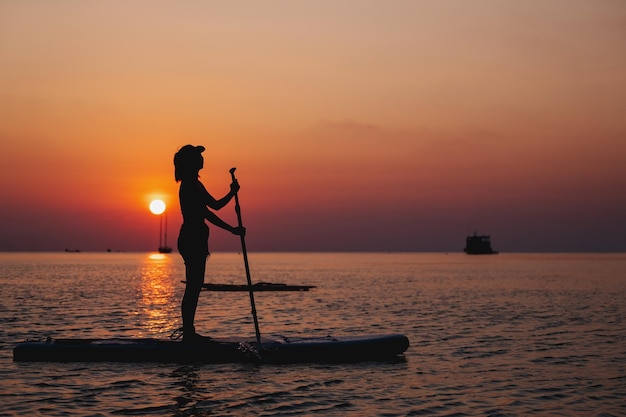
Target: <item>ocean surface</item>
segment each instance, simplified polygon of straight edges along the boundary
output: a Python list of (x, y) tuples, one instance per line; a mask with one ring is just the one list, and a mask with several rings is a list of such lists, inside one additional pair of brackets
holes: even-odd
[[(238, 415), (471, 416), (626, 416), (626, 254), (503, 254), (488, 256), (457, 254), (311, 253), (262, 253), (249, 255), (252, 280), (318, 286), (309, 292), (257, 293), (255, 298), (262, 335), (309, 336), (404, 333), (412, 343), (402, 360), (379, 363), (270, 365), (264, 364), (60, 363), (14, 363), (11, 348), (20, 341), (70, 337), (167, 337), (180, 326), (179, 305), (184, 285), (184, 266), (179, 254), (117, 253), (0, 253), (0, 416), (201, 416)], [(199, 333), (218, 336), (255, 336), (247, 293), (202, 292), (196, 323)], [(209, 259), (206, 282), (244, 284), (246, 280), (241, 254), (216, 253)]]

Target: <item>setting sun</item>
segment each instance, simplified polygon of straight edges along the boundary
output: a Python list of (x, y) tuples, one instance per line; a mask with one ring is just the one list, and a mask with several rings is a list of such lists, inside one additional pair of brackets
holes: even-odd
[(161, 200), (156, 199), (152, 201), (149, 206), (151, 212), (156, 215), (160, 215), (161, 214), (165, 211), (166, 207), (165, 203)]

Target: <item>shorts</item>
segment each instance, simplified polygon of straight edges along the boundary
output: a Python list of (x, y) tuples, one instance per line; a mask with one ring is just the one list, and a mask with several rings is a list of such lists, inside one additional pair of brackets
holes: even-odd
[(203, 223), (198, 225), (189, 225), (183, 224), (181, 227), (178, 239), (178, 250), (185, 262), (203, 259), (205, 260), (209, 254), (208, 244), (209, 232), (209, 227)]

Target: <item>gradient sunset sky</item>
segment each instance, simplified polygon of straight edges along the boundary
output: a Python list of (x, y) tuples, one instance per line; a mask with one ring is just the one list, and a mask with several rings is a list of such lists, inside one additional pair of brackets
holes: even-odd
[[(0, 0), (0, 251), (80, 250), (154, 250), (158, 245), (158, 218), (147, 210), (151, 198), (161, 197), (168, 203), (169, 244), (174, 245), (180, 221), (172, 159), (178, 148), (188, 143), (207, 147), (201, 180), (217, 198), (228, 192), (229, 168), (237, 167), (248, 251), (462, 251), (466, 235), (475, 231), (492, 235), (494, 249), (502, 251), (626, 251), (626, 2), (621, 0), (277, 1), (58, 1)], [(213, 229), (211, 250), (238, 250), (239, 238)], [(235, 225), (237, 221), (231, 204), (218, 213)]]

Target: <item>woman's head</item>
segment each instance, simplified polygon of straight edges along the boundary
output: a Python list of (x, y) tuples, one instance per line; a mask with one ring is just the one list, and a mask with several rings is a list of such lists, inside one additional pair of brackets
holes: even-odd
[(199, 170), (202, 169), (204, 160), (201, 153), (206, 149), (202, 146), (185, 145), (174, 155), (175, 174), (175, 178), (177, 182), (188, 179), (197, 179)]

